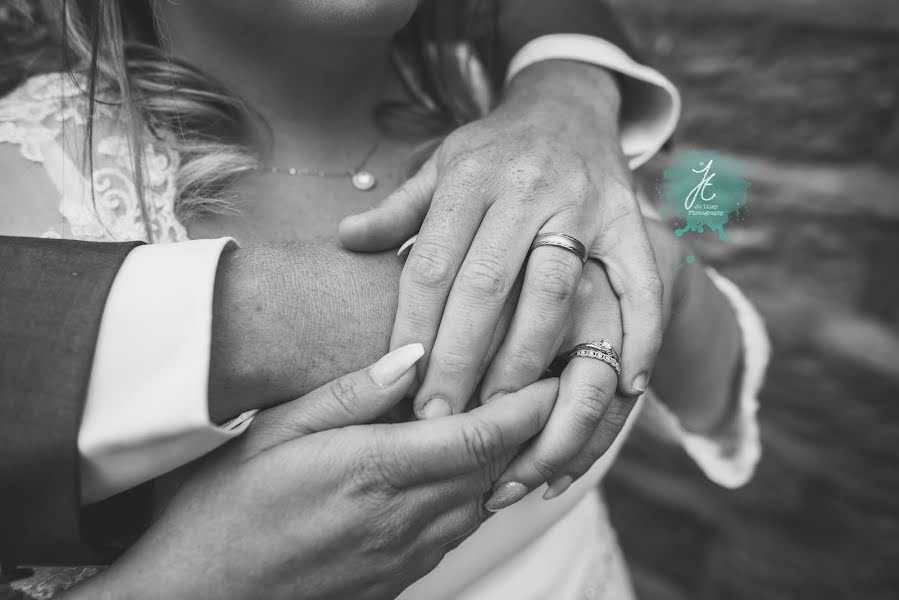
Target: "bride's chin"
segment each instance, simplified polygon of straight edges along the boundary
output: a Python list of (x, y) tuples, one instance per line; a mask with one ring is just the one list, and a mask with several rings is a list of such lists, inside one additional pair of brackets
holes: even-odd
[(420, 0), (289, 0), (304, 21), (306, 27), (310, 26), (346, 37), (373, 37), (390, 36), (397, 32), (409, 21), (418, 5)]

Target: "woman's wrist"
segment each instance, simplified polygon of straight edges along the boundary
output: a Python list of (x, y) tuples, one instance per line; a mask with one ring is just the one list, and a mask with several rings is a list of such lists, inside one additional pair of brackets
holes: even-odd
[(678, 279), (678, 300), (672, 313), (652, 382), (687, 431), (710, 435), (721, 429), (733, 412), (740, 369), (741, 348), (739, 327), (729, 301), (714, 284), (699, 264), (695, 262), (682, 267)]

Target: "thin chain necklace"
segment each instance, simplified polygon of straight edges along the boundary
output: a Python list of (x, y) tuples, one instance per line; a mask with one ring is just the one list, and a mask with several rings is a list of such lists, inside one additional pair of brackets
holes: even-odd
[(358, 164), (349, 170), (337, 171), (329, 171), (311, 168), (285, 167), (270, 165), (261, 165), (258, 170), (272, 174), (292, 176), (300, 176), (337, 179), (348, 178), (354, 187), (360, 191), (369, 191), (376, 186), (377, 180), (374, 174), (365, 168), (369, 161), (377, 150), (381, 142), (380, 135)]

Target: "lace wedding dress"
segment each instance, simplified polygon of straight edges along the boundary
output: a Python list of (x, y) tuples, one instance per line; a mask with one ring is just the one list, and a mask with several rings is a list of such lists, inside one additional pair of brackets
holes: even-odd
[[(27, 189), (12, 190), (17, 200), (0, 226), (0, 234), (105, 241), (143, 240), (161, 244), (189, 239), (175, 209), (178, 154), (160, 143), (145, 146), (146, 172), (143, 191), (145, 209), (141, 208), (128, 140), (116, 123), (115, 111), (106, 104), (97, 104), (92, 169), (82, 153), (87, 109), (82, 81), (60, 73), (33, 77), (0, 101), (0, 152), (18, 151), (11, 161), (0, 160), (22, 167), (17, 177)], [(488, 521), (482, 528), (450, 554), (436, 570), (403, 593), (403, 600), (437, 600), (444, 598), (479, 600), (513, 597), (519, 600), (632, 599), (629, 577), (597, 485), (607, 471), (636, 418), (632, 418), (612, 449), (566, 493), (549, 503), (541, 500), (542, 488)], [(716, 439), (689, 434), (649, 391), (635, 407), (641, 425), (683, 446), (711, 479), (731, 488), (749, 479), (760, 455), (755, 398), (764, 376), (769, 350), (761, 318), (733, 284), (712, 271), (713, 280), (732, 303), (743, 335), (744, 373), (733, 423)], [(83, 569), (38, 569), (35, 576), (12, 584), (28, 597), (46, 598), (95, 571)]]

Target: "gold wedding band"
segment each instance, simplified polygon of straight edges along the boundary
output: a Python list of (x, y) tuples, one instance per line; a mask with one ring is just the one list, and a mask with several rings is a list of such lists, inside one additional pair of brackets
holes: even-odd
[(587, 262), (588, 256), (587, 250), (584, 244), (577, 239), (567, 234), (551, 232), (539, 234), (535, 237), (531, 247), (531, 253), (538, 247), (545, 246), (559, 247), (576, 255), (584, 265)]

